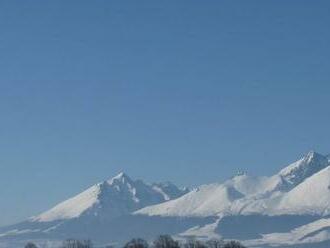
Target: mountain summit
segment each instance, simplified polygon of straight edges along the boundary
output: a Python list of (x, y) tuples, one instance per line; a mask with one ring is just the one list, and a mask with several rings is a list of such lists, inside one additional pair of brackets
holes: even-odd
[(35, 217), (32, 217), (32, 221), (45, 222), (77, 218), (77, 217), (89, 215), (104, 219), (109, 219), (130, 213), (131, 212), (149, 205), (160, 203), (180, 196), (186, 192), (185, 190), (181, 190), (173, 184), (166, 183), (152, 184), (147, 184), (140, 180), (132, 180), (129, 176), (122, 172), (116, 176), (103, 182), (96, 184), (79, 194), (57, 205), (51, 209)]
[(296, 162), (281, 170), (279, 174), (287, 184), (290, 188), (297, 185), (303, 181), (307, 178), (318, 172), (328, 166), (329, 163), (327, 157), (313, 151), (310, 151), (309, 153), (302, 158)]

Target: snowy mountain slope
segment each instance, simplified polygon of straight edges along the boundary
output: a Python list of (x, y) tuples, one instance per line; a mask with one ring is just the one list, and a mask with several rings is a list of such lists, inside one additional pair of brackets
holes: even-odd
[(120, 173), (120, 174), (104, 182), (96, 184), (80, 194), (57, 205), (53, 208), (35, 217), (30, 218), (33, 221), (45, 222), (75, 218), (76, 218), (82, 215), (91, 215), (107, 219), (117, 217), (121, 215), (127, 214), (135, 210), (151, 204), (155, 204), (172, 199), (186, 193), (186, 190), (181, 190), (171, 183), (162, 183), (150, 185), (140, 180), (133, 180), (124, 173)]
[(281, 170), (279, 174), (287, 184), (289, 187), (293, 187), (297, 185), (303, 181), (305, 179), (309, 177), (328, 166), (329, 164), (328, 158), (324, 156), (313, 151), (310, 151), (308, 154), (301, 159), (285, 168)]
[[(142, 214), (152, 216), (201, 216), (237, 214), (265, 214), (276, 215), (278, 210), (282, 213), (290, 213), (290, 209), (284, 209), (284, 205), (285, 197), (291, 189), (297, 187), (307, 179), (314, 176), (320, 171), (329, 165), (327, 158), (312, 151), (301, 159), (283, 169), (277, 174), (270, 177), (253, 177), (245, 175), (237, 176), (221, 184), (204, 185), (181, 197), (174, 200), (141, 209), (135, 212), (135, 214)], [(318, 208), (316, 203), (313, 205)], [(314, 183), (318, 180), (317, 178)]]
[(326, 215), (330, 214), (330, 166), (329, 166), (315, 174), (296, 187), (286, 194), (282, 196), (276, 208), (279, 212), (283, 212), (287, 210), (297, 213), (309, 214)]
[(44, 222), (58, 220), (74, 218), (78, 216), (98, 202), (98, 196), (100, 193), (100, 185), (95, 185), (81, 193), (76, 196), (61, 203), (55, 206), (55, 207), (44, 213), (43, 213), (36, 217), (32, 217), (31, 220)]
[(190, 236), (196, 236), (200, 238), (219, 238), (238, 239), (251, 246), (303, 245), (309, 248), (308, 244), (330, 242), (329, 230), (330, 202), (330, 167), (329, 158), (313, 152), (309, 152), (302, 158), (270, 177), (254, 177), (243, 174), (234, 177), (222, 183), (203, 185), (189, 192), (185, 189), (180, 189), (170, 183), (161, 183), (147, 184), (140, 180), (133, 180), (123, 173), (106, 181), (94, 185), (78, 195), (61, 203), (49, 210), (22, 223), (8, 227), (0, 228), (0, 243), (12, 244), (26, 240), (49, 240), (56, 241), (71, 237), (82, 238), (90, 238), (99, 244), (106, 242), (121, 242), (133, 237), (151, 238), (161, 233), (167, 233), (179, 238)]
[(234, 202), (231, 207), (231, 213), (252, 214), (281, 215), (285, 214), (294, 215), (313, 215), (326, 216), (330, 214), (330, 166), (325, 168), (306, 179), (291, 190), (287, 192), (276, 192), (269, 196), (269, 197), (257, 199), (245, 198), (241, 201)]
[(210, 185), (205, 185), (193, 190), (190, 192), (175, 200), (169, 201), (163, 204), (147, 207), (143, 209), (136, 212), (136, 214), (146, 214), (151, 216), (155, 215), (168, 216), (208, 216), (215, 215), (222, 211), (226, 210), (234, 200), (244, 197), (244, 195), (237, 191), (235, 188), (218, 184), (212, 184)]
[[(161, 183), (147, 184), (140, 180), (133, 180), (124, 173), (120, 174), (106, 181), (96, 184), (79, 194), (57, 205), (51, 209), (37, 216), (31, 218), (24, 222), (9, 226), (0, 228), (0, 243), (4, 241), (5, 247), (17, 247), (17, 242), (21, 242), (21, 247), (26, 240), (33, 240), (57, 242), (64, 239), (75, 237), (79, 238), (92, 237), (98, 242), (107, 242), (109, 238), (123, 241), (133, 237), (133, 233), (152, 233), (163, 230), (173, 231), (174, 230), (181, 231), (193, 223), (200, 223), (200, 220), (190, 220), (186, 222), (178, 221), (174, 219), (170, 221), (177, 223), (174, 229), (168, 220), (163, 220), (129, 216), (131, 212), (151, 204), (155, 204), (173, 199), (187, 193), (188, 189), (180, 189), (170, 182)], [(145, 228), (141, 231), (140, 223), (147, 222)], [(126, 230), (129, 225), (131, 231)], [(147, 224), (151, 225), (149, 228)]]
[(197, 188), (177, 199), (153, 206), (149, 206), (135, 212), (135, 214), (143, 214), (151, 216), (206, 216), (224, 214), (230, 210), (235, 202), (241, 202), (240, 205), (244, 205), (244, 200), (249, 196), (257, 196), (274, 190), (281, 181), (279, 177), (275, 178), (261, 177), (252, 177), (245, 174), (243, 175), (236, 176), (229, 180), (223, 183), (218, 183), (207, 185), (203, 185)]
[[(231, 213), (236, 214), (257, 214), (270, 215), (293, 214), (303, 215), (315, 213), (320, 214), (322, 213), (317, 200), (321, 197), (328, 197), (326, 193), (326, 186), (322, 186), (322, 190), (317, 187), (318, 181), (320, 181), (319, 174), (323, 171), (325, 174), (330, 164), (325, 156), (319, 154), (312, 151), (296, 162), (286, 167), (276, 174), (268, 179), (268, 185), (271, 185), (264, 194), (250, 195), (243, 199), (233, 203), (231, 207)], [(315, 197), (318, 191), (319, 195), (312, 200), (308, 208), (306, 204), (304, 207), (297, 207), (307, 200), (305, 196), (306, 193), (311, 193), (313, 190)], [(328, 184), (326, 179), (328, 175), (324, 175), (322, 180), (324, 184)], [(306, 184), (308, 180), (313, 180), (314, 182), (308, 185)], [(296, 204), (290, 203), (295, 197)], [(300, 190), (300, 194), (298, 194), (298, 189), (305, 188)], [(327, 205), (324, 202), (320, 205)]]

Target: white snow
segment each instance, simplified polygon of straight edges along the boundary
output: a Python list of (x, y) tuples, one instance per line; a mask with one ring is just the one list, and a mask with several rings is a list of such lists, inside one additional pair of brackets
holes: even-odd
[(311, 150), (308, 154), (301, 159), (296, 162), (280, 171), (279, 175), (291, 186), (295, 186), (302, 182), (304, 179), (314, 174), (329, 165), (328, 159), (326, 157), (319, 154)]
[[(185, 190), (179, 190), (175, 185), (168, 183), (147, 184), (140, 180), (133, 180), (123, 173), (101, 183), (96, 184), (78, 195), (63, 202), (38, 216), (31, 218), (32, 222), (49, 222), (57, 220), (66, 220), (83, 216), (105, 220), (124, 215), (131, 214), (144, 216), (181, 217), (178, 219), (189, 217), (210, 217), (211, 221), (194, 223), (177, 233), (176, 237), (194, 236), (212, 238), (221, 238), (218, 228), (221, 224), (221, 219), (234, 216), (249, 215), (267, 216), (273, 218), (284, 215), (311, 215), (319, 220), (294, 228), (288, 232), (263, 234), (261, 239), (245, 240), (244, 243), (251, 246), (275, 245), (273, 246), (319, 242), (325, 240), (330, 240), (330, 193), (330, 169), (329, 158), (310, 151), (306, 156), (284, 168), (278, 173), (269, 177), (255, 177), (243, 174), (234, 177), (222, 183), (216, 183), (200, 186), (189, 192)], [(12, 236), (34, 232), (51, 233), (55, 230), (60, 233), (62, 221), (58, 226), (51, 223), (41, 230), (34, 227), (3, 231), (0, 237)], [(137, 216), (129, 216), (133, 218)]]
[(184, 195), (180, 198), (157, 205), (145, 208), (134, 213), (137, 214), (155, 215), (170, 216), (205, 216), (216, 215), (222, 211), (226, 210), (234, 200), (235, 200), (244, 196), (232, 187), (228, 187), (221, 184), (212, 184), (210, 185), (205, 185), (195, 189), (189, 193)]
[(32, 221), (47, 222), (57, 220), (61, 220), (66, 219), (75, 218), (81, 215), (85, 211), (91, 207), (98, 202), (98, 196), (100, 192), (100, 185), (98, 184), (91, 187), (90, 188), (74, 197), (67, 200), (57, 205), (53, 208), (47, 211), (36, 217), (32, 217)]
[(203, 185), (187, 194), (174, 200), (141, 209), (135, 212), (135, 214), (154, 216), (208, 216), (232, 214), (266, 214), (270, 215), (287, 214), (325, 214), (330, 213), (329, 207), (330, 201), (330, 174), (327, 159), (321, 155), (311, 151), (303, 158), (281, 170), (278, 174), (270, 177), (252, 177), (245, 174), (234, 177), (222, 183)]
[(298, 213), (326, 215), (330, 213), (330, 166), (329, 166), (307, 179), (282, 197), (277, 207), (278, 210), (282, 212), (285, 210), (288, 210), (288, 212), (293, 212)]
[(170, 199), (170, 197), (162, 190), (164, 189), (162, 189), (158, 186), (155, 185), (151, 187), (156, 191), (157, 192), (158, 192), (164, 197), (165, 201), (171, 200)]
[(247, 209), (247, 205), (252, 202), (254, 203), (260, 198), (267, 196), (276, 189), (281, 182), (280, 176), (269, 177), (252, 177), (245, 175), (237, 176), (223, 183), (218, 183), (207, 185), (202, 185), (189, 193), (179, 198), (158, 205), (146, 207), (146, 208), (136, 211), (135, 214), (143, 214), (151, 216), (207, 216), (231, 213), (237, 213), (242, 211), (242, 209)]
[(97, 216), (102, 215), (107, 218), (119, 216), (149, 205), (166, 201), (175, 198), (175, 196), (181, 192), (174, 184), (164, 184), (164, 187), (170, 185), (173, 191), (173, 195), (163, 192), (166, 190), (162, 188), (162, 184), (152, 185), (146, 184), (140, 180), (135, 181), (128, 177), (125, 173), (121, 172), (116, 176), (104, 182), (96, 184), (85, 191), (57, 205), (51, 209), (35, 217), (33, 217), (29, 220), (41, 222), (46, 222), (76, 218), (87, 212), (92, 215)]

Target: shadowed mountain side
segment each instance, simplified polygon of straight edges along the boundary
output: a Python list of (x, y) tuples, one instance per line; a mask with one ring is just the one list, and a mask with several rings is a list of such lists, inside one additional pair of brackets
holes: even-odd
[[(5, 240), (10, 241), (12, 237), (15, 240), (41, 239), (56, 240), (62, 240), (70, 238), (81, 239), (85, 239), (91, 237), (99, 244), (106, 243), (112, 241), (119, 243), (124, 242), (135, 237), (140, 237), (146, 239), (150, 239), (162, 233), (173, 235), (184, 231), (193, 226), (202, 225), (206, 225), (214, 222), (217, 218), (213, 217), (202, 218), (196, 217), (191, 218), (173, 217), (166, 217), (166, 218), (154, 216), (155, 217), (136, 215), (126, 215), (107, 221), (102, 220), (89, 217), (89, 216), (60, 223), (52, 223), (53, 229), (49, 227), (49, 224), (35, 222), (33, 226), (36, 230), (46, 228), (51, 229), (46, 232), (40, 231), (17, 234), (13, 236), (7, 236)], [(22, 223), (12, 227), (12, 229), (24, 229), (26, 223)]]
[(304, 215), (306, 216), (298, 215), (285, 215), (277, 216), (255, 215), (239, 215), (235, 216), (226, 216), (221, 219), (216, 229), (216, 233), (221, 233), (222, 237), (226, 239), (238, 239), (243, 240), (256, 239), (261, 238), (261, 234), (264, 234), (280, 232), (287, 232), (295, 228), (306, 224), (318, 219), (318, 216)]

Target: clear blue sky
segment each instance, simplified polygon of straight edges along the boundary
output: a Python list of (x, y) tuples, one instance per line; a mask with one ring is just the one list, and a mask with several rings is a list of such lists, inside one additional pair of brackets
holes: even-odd
[(224, 180), (242, 169), (253, 175), (271, 174), (311, 149), (330, 154), (329, 132), (330, 80), (330, 2), (325, 0), (315, 1), (210, 1), (188, 0), (154, 1), (66, 1), (27, 1), (9, 0), (0, 2), (0, 151), (0, 225), (16, 222), (39, 212), (97, 182), (124, 171), (133, 178), (143, 178), (147, 181), (170, 180), (181, 185), (193, 185)]

